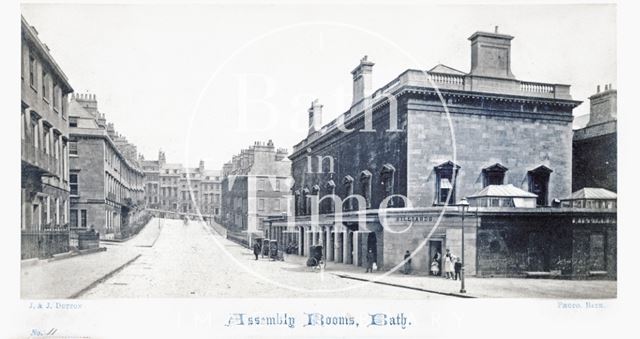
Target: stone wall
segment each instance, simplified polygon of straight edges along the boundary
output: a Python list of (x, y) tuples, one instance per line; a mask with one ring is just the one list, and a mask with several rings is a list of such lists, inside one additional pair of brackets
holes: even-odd
[[(329, 180), (333, 180), (336, 186), (335, 193), (343, 199), (348, 195), (347, 191), (343, 182), (344, 177), (348, 175), (354, 179), (353, 193), (363, 195), (359, 178), (362, 171), (367, 170), (372, 173), (371, 184), (371, 208), (378, 208), (385, 195), (384, 188), (381, 184), (380, 176), (383, 165), (390, 164), (395, 167), (393, 193), (406, 195), (406, 116), (402, 111), (402, 105), (398, 104), (398, 117), (397, 128), (401, 131), (397, 132), (387, 131), (390, 127), (388, 106), (374, 113), (371, 132), (360, 131), (364, 128), (364, 120), (344, 124), (347, 128), (356, 130), (349, 133), (341, 131), (334, 131), (332, 135), (317, 143), (311, 143), (308, 148), (311, 152), (301, 152), (292, 155), (292, 174), (295, 181), (295, 190), (306, 188), (310, 191), (314, 185), (319, 185), (321, 196), (327, 194), (326, 185)], [(319, 174), (318, 156), (327, 157), (322, 164), (322, 168)], [(330, 164), (328, 157), (332, 157), (334, 161), (334, 173), (330, 173)], [(312, 158), (311, 174), (309, 173), (307, 156)]]
[(557, 274), (566, 277), (589, 277), (592, 272), (607, 271), (606, 277), (616, 278), (616, 225), (592, 224), (574, 224), (571, 216), (564, 216), (523, 216), (483, 217), (477, 235), (477, 253), (478, 275), (485, 276), (524, 276), (526, 272), (545, 272)]
[(575, 191), (585, 187), (595, 187), (604, 188), (616, 192), (617, 190), (617, 133), (611, 133), (601, 136), (584, 139), (574, 140), (573, 145), (573, 184), (572, 190)]
[(444, 112), (440, 102), (413, 99), (409, 102), (408, 125), (408, 197), (415, 206), (432, 206), (435, 198), (436, 178), (434, 167), (448, 161), (453, 161), (454, 146), (450, 124), (455, 135), (456, 163), (461, 167), (457, 179), (456, 202), (462, 198), (482, 189), (482, 169), (498, 162), (508, 168), (504, 183), (528, 190), (527, 172), (541, 165), (545, 165), (554, 171), (550, 174), (548, 202), (556, 198), (565, 198), (571, 195), (571, 146), (572, 134), (570, 117), (556, 117), (540, 112), (538, 118), (532, 118), (533, 113), (519, 114), (504, 110), (496, 114), (497, 109), (474, 108), (470, 105), (449, 105), (450, 119)]

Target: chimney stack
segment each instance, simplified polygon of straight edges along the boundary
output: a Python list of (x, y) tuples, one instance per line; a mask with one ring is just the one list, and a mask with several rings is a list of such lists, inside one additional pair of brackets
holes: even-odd
[(515, 77), (511, 72), (510, 65), (511, 57), (510, 53), (512, 36), (497, 33), (497, 25), (494, 33), (480, 32), (474, 33), (469, 39), (471, 42), (471, 68), (470, 75), (483, 76), (514, 79)]
[(590, 126), (617, 120), (617, 91), (613, 89), (612, 84), (605, 84), (604, 91), (600, 92), (600, 86), (597, 86), (598, 92), (595, 94), (589, 97), (590, 101), (590, 117), (587, 126)]
[(322, 109), (323, 105), (320, 104), (318, 99), (315, 99), (311, 104), (310, 108), (308, 110), (308, 117), (309, 115), (308, 124), (308, 128), (309, 126), (308, 133), (309, 135), (317, 131), (321, 128), (322, 120)]
[(366, 97), (371, 94), (372, 88), (372, 68), (374, 64), (373, 62), (369, 61), (367, 55), (366, 55), (360, 60), (360, 64), (351, 72), (353, 76), (353, 98), (352, 105), (354, 105)]
[(199, 165), (199, 171), (200, 173), (204, 172), (204, 161), (202, 160), (200, 160)]

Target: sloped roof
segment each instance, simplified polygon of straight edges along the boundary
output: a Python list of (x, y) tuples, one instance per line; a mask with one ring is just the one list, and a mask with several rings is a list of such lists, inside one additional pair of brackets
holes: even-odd
[(477, 192), (467, 198), (493, 197), (516, 197), (533, 198), (537, 198), (536, 194), (526, 191), (516, 187), (511, 184), (505, 185), (489, 185)]
[(466, 73), (453, 68), (442, 64), (439, 64), (434, 67), (427, 72), (429, 72), (445, 74), (460, 75), (465, 75)]
[(585, 114), (578, 116), (574, 116), (572, 127), (574, 130), (577, 129), (581, 129), (587, 126), (588, 123), (590, 118), (590, 114)]
[(592, 188), (586, 187), (572, 193), (571, 200), (582, 199), (593, 199), (606, 200), (617, 199), (617, 193), (607, 190), (603, 188)]

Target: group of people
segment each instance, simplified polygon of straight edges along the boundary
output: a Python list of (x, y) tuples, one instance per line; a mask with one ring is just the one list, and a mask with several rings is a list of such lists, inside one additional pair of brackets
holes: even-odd
[[(443, 271), (443, 278), (456, 280), (460, 279), (462, 265), (460, 257), (457, 257), (452, 254), (448, 248), (444, 258), (442, 261)], [(435, 276), (439, 275), (441, 270), (440, 266), (441, 260), (441, 254), (437, 251), (433, 258), (431, 265), (431, 274)]]

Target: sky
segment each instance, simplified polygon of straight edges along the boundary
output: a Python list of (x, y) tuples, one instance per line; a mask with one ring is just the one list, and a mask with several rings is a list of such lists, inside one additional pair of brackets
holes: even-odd
[(349, 109), (351, 102), (352, 70), (365, 54), (373, 63), (373, 89), (381, 87), (409, 68), (427, 70), (439, 63), (467, 72), (470, 68), (470, 44), (467, 38), (476, 31), (492, 31), (499, 25), (499, 32), (513, 36), (511, 70), (519, 80), (570, 84), (573, 99), (585, 102), (574, 111), (574, 115), (588, 114), (588, 97), (595, 93), (596, 86), (611, 83), (616, 89), (616, 8), (612, 5), (504, 5), (500, 6), (388, 5), (244, 5), (222, 4), (183, 5), (117, 5), (23, 4), (21, 13), (35, 29), (67, 76), (76, 93), (96, 93), (99, 108), (118, 131), (135, 144), (146, 159), (156, 159), (160, 148), (166, 153), (168, 162), (179, 162), (195, 167), (201, 158), (209, 169), (218, 169), (235, 154), (257, 141), (273, 140), (277, 147), (291, 149), (307, 135), (307, 109), (315, 98), (323, 104), (323, 124)]

